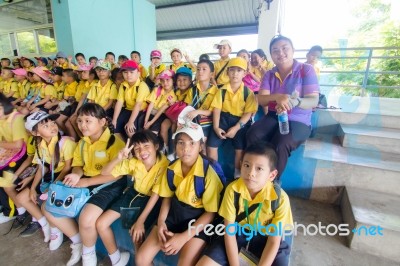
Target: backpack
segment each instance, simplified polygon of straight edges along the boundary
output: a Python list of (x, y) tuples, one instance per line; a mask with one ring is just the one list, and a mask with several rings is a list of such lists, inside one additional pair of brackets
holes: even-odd
[[(278, 198), (272, 201), (271, 202), (271, 209), (273, 213), (274, 215), (275, 213), (275, 212), (279, 206), (279, 204), (281, 193), (281, 188), (279, 184), (275, 182), (273, 182), (273, 185)], [(239, 210), (239, 199), (240, 195), (238, 192), (234, 191), (234, 206), (236, 210)], [(244, 212), (241, 213), (236, 216), (236, 221), (239, 222), (243, 220), (246, 216), (246, 213)], [(258, 207), (258, 204), (253, 204), (255, 205), (250, 206), (248, 211), (249, 215)]]
[[(203, 158), (203, 167), (204, 177), (202, 176), (194, 176), (194, 183), (195, 193), (197, 198), (201, 198), (205, 190), (205, 178), (207, 174), (209, 168), (212, 167), (220, 179), (220, 180), (225, 187), (226, 182), (226, 178), (222, 169), (219, 163), (215, 162), (211, 163), (208, 159)], [(172, 169), (167, 168), (167, 179), (168, 185), (171, 191), (176, 191), (176, 187), (173, 182), (174, 178), (174, 173)], [(169, 164), (171, 165), (177, 161), (178, 159), (174, 160)]]
[[(245, 103), (248, 97), (250, 92), (249, 93), (249, 88), (245, 86), (244, 87), (243, 93), (244, 95), (244, 99)], [(224, 101), (226, 93), (226, 91), (224, 88), (222, 91), (221, 89), (222, 99), (222, 104)]]

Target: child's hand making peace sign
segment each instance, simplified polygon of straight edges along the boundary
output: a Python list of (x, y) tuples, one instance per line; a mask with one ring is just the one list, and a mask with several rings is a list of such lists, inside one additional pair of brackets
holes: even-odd
[(134, 147), (134, 145), (133, 145), (129, 147), (130, 141), (130, 139), (128, 139), (126, 144), (124, 148), (123, 149), (119, 151), (118, 155), (118, 159), (121, 160), (128, 159), (129, 157), (129, 155), (131, 151)]

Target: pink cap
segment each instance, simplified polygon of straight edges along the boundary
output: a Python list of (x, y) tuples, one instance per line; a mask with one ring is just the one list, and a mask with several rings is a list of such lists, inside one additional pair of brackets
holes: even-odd
[(151, 50), (150, 58), (155, 58), (153, 57), (162, 58), (162, 56), (161, 51), (157, 50), (153, 50), (152, 52)]
[(85, 64), (83, 65), (79, 65), (79, 69), (78, 67), (77, 71), (90, 71), (92, 69), (92, 65)]
[(34, 73), (35, 74), (36, 74), (47, 82), (48, 80), (49, 82), (50, 77), (48, 71), (48, 69), (44, 67), (36, 67), (30, 71)]
[(173, 70), (166, 69), (168, 70), (165, 70), (161, 73), (159, 74), (157, 78), (162, 79), (167, 79), (171, 78), (172, 79), (174, 77), (175, 73)]
[(134, 70), (138, 69), (138, 65), (135, 61), (131, 60), (128, 60), (126, 61), (122, 64), (120, 69), (121, 71), (128, 70)]
[(19, 69), (11, 70), (15, 75), (23, 76), (26, 76), (27, 75), (27, 71), (26, 70), (22, 68), (17, 68)]

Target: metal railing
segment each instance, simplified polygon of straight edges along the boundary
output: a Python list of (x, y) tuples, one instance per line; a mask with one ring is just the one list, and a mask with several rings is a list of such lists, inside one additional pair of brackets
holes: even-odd
[[(357, 47), (355, 48), (324, 48), (324, 52), (321, 58), (322, 63), (321, 76), (329, 76), (329, 79), (335, 81), (328, 83), (324, 81), (327, 79), (322, 79), (320, 85), (322, 87), (347, 88), (361, 88), (360, 96), (367, 96), (367, 89), (400, 89), (400, 84), (390, 86), (382, 85), (373, 85), (368, 83), (372, 75), (396, 75), (400, 76), (400, 71), (386, 71), (376, 70), (379, 60), (384, 60), (391, 59), (400, 60), (400, 47)], [(353, 84), (343, 84), (336, 78), (337, 74), (352, 75), (359, 75), (362, 81), (357, 84), (355, 81)], [(304, 49), (296, 49), (295, 54), (295, 58), (302, 62), (306, 61), (306, 54), (308, 50)], [(351, 60), (353, 64), (358, 66), (353, 69), (349, 68), (344, 69), (334, 64), (336, 60), (341, 60), (343, 64), (341, 65), (352, 65), (350, 64), (344, 64), (344, 61)], [(210, 57), (212, 61), (217, 60), (219, 57), (218, 53), (212, 52), (214, 53), (207, 53)], [(399, 55), (387, 55), (391, 51), (392, 51)], [(237, 52), (232, 52), (230, 57), (235, 57)], [(170, 64), (173, 62), (165, 62), (165, 64)]]

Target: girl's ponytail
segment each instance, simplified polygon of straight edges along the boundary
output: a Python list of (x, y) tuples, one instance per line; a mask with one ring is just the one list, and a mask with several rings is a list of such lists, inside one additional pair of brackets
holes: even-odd
[(107, 116), (106, 119), (107, 123), (107, 127), (108, 127), (112, 135), (113, 134), (115, 133), (115, 128), (113, 124), (112, 125), (112, 120), (111, 118)]

